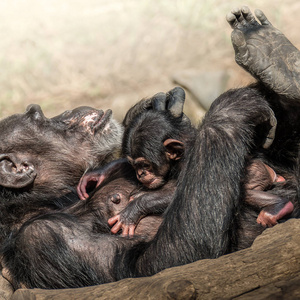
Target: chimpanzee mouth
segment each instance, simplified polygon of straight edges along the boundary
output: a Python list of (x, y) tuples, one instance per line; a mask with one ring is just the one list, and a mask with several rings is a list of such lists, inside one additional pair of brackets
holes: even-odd
[(82, 121), (79, 124), (86, 128), (92, 133), (94, 134), (97, 132), (102, 132), (107, 129), (108, 129), (109, 125), (109, 122), (112, 116), (112, 110), (108, 109), (105, 113), (102, 110), (90, 112), (90, 113), (82, 117)]
[(142, 184), (149, 189), (154, 189), (158, 188), (164, 184), (165, 183), (163, 179), (154, 178), (151, 182), (145, 183)]

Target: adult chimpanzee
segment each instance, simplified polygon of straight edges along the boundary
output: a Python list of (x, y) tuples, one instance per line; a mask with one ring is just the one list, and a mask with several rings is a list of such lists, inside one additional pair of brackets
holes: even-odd
[[(4, 247), (1, 254), (6, 273), (10, 274), (15, 286), (52, 288), (75, 287), (103, 283), (131, 276), (143, 276), (153, 274), (165, 268), (183, 264), (203, 258), (213, 258), (232, 251), (241, 242), (237, 239), (239, 227), (237, 216), (247, 214), (240, 206), (240, 200), (243, 195), (242, 182), (248, 155), (257, 153), (257, 147), (263, 144), (272, 126), (273, 108), (279, 121), (278, 131), (274, 143), (263, 155), (276, 171), (278, 165), (292, 174), (290, 167), (295, 164), (298, 154), (299, 122), (297, 116), (299, 103), (283, 96), (284, 90), (276, 89), (277, 94), (260, 86), (230, 91), (217, 98), (199, 128), (193, 145), (186, 158), (187, 162), (179, 179), (176, 194), (155, 237), (148, 242), (135, 238), (127, 238), (109, 234), (110, 229), (101, 211), (89, 206), (89, 202), (79, 202), (64, 209), (58, 210), (72, 201), (66, 194), (69, 186), (74, 187), (79, 173), (100, 158), (99, 150), (108, 148), (112, 126), (111, 122), (101, 121), (99, 111), (86, 109), (64, 115), (51, 119), (45, 118), (38, 107), (32, 105), (24, 115), (16, 115), (0, 121), (1, 163), (2, 182), (1, 195), (1, 225), (9, 236), (3, 236)], [(252, 37), (258, 31), (276, 31), (271, 25), (267, 25), (263, 13), (257, 15), (262, 25), (256, 22), (248, 10), (229, 16), (230, 21), (247, 42), (250, 28)], [(289, 49), (295, 50), (289, 43), (285, 43), (286, 55), (278, 67), (284, 74)], [(252, 56), (253, 65), (257, 62), (255, 72), (259, 74), (259, 59)], [(245, 49), (244, 45), (235, 43), (235, 47)], [(284, 157), (279, 156), (279, 152), (287, 152)], [(268, 84), (275, 79), (268, 77)], [(264, 44), (269, 41), (263, 36)], [(298, 211), (295, 205), (294, 214)]]

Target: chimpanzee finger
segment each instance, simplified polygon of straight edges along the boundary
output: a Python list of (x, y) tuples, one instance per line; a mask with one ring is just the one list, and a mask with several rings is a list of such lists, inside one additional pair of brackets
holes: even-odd
[(114, 225), (118, 220), (119, 222), (119, 215), (115, 215), (117, 216), (111, 217), (112, 218), (108, 219), (108, 223), (110, 226)]
[(241, 8), (238, 7), (233, 9), (232, 10), (231, 12), (236, 16), (238, 23), (238, 28), (240, 27), (244, 27), (246, 24), (247, 23), (244, 17), (244, 13), (243, 15)]
[(270, 109), (271, 113), (269, 122), (271, 127), (268, 133), (262, 146), (264, 149), (268, 149), (272, 144), (275, 138), (275, 136), (277, 125), (277, 120), (273, 111), (273, 110)]
[(258, 9), (256, 9), (255, 12), (255, 14), (258, 19), (261, 23), (263, 25), (272, 25), (271, 22), (270, 22), (262, 11)]
[(226, 19), (227, 21), (233, 29), (242, 28), (247, 24), (246, 20), (245, 19), (241, 9), (239, 8), (233, 8), (231, 12), (226, 15)]
[(249, 52), (247, 44), (243, 32), (237, 29), (233, 31), (231, 35), (232, 44), (235, 51), (235, 58), (237, 63), (239, 64), (247, 59), (249, 55)]
[(80, 199), (80, 200), (84, 200), (88, 198), (89, 196), (86, 191), (87, 181), (86, 177), (84, 176), (82, 176), (77, 186), (77, 193)]
[(130, 225), (129, 228), (129, 236), (133, 236), (135, 231), (135, 225)]
[(76, 188), (76, 190), (80, 200), (85, 200), (85, 198), (81, 190), (81, 178)]
[(122, 222), (118, 221), (120, 222), (118, 222), (111, 228), (111, 232), (115, 234), (119, 232), (119, 231), (122, 227)]
[(122, 236), (128, 236), (129, 231), (129, 227), (125, 225), (122, 227)]
[(232, 29), (233, 29), (237, 28), (238, 24), (238, 21), (235, 15), (231, 12), (227, 14), (226, 17), (227, 22), (228, 22)]
[(243, 6), (241, 9), (241, 11), (243, 15), (246, 22), (247, 23), (251, 25), (258, 25), (258, 23), (255, 18), (253, 14), (251, 12), (248, 6)]
[(93, 177), (94, 180), (91, 179), (91, 181), (95, 181), (96, 183), (97, 181), (96, 188), (104, 181), (106, 177), (103, 175), (98, 175), (98, 177), (94, 178)]
[[(97, 187), (104, 181), (105, 177), (104, 175), (101, 175), (97, 173), (95, 174), (87, 174), (82, 176), (77, 186), (77, 192), (81, 200), (84, 200), (89, 197), (87, 190), (90, 188), (95, 188)], [(96, 186), (95, 184), (96, 182)]]

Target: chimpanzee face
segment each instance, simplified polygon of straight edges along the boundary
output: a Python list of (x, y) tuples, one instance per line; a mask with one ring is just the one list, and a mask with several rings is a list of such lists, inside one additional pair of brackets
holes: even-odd
[(112, 159), (117, 150), (119, 152), (123, 130), (121, 126), (113, 119), (111, 109), (105, 112), (89, 107), (80, 107), (73, 110), (67, 111), (53, 118), (46, 118), (43, 113), (39, 105), (30, 105), (24, 114), (15, 114), (0, 121), (0, 185), (11, 188), (23, 188), (33, 184), (44, 185), (56, 183), (59, 181), (63, 184), (73, 184), (72, 178), (76, 178), (76, 183), (86, 168), (104, 163), (107, 160)]

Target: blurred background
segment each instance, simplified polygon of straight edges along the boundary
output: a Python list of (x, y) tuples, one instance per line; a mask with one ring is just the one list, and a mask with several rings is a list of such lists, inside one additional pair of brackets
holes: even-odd
[(244, 86), (254, 80), (236, 65), (230, 39), (231, 30), (224, 17), (233, 8), (247, 4), (252, 11), (256, 8), (262, 9), (274, 26), (280, 29), (299, 48), (300, 44), (299, 25), (300, 1), (294, 0), (279, 1), (275, 0), (242, 2), (223, 0), (76, 0), (11, 0), (0, 2), (0, 118), (18, 112), (23, 112), (28, 104), (35, 103), (40, 104), (46, 116), (50, 117), (65, 110), (81, 105), (88, 105), (104, 109), (112, 108), (116, 118), (121, 120), (127, 109), (140, 99), (162, 91), (166, 91), (178, 84), (197, 90), (195, 94), (189, 94), (186, 107), (188, 114), (194, 119), (200, 119), (206, 106), (205, 101), (210, 101), (225, 89)]

